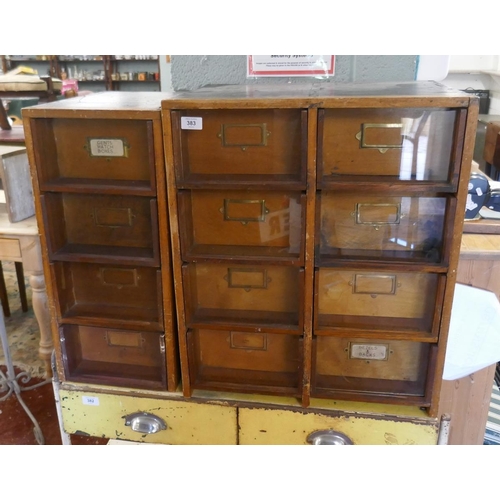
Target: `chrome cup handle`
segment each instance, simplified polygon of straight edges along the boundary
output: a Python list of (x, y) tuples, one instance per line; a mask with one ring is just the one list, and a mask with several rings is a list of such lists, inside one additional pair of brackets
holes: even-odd
[(330, 430), (320, 430), (312, 433), (307, 437), (307, 443), (314, 445), (354, 445), (353, 441), (346, 435), (336, 431)]

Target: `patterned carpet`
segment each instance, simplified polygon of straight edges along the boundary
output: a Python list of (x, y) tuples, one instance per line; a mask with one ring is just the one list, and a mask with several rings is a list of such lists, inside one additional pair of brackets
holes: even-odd
[[(22, 311), (19, 296), (19, 290), (13, 262), (2, 261), (3, 272), (9, 297), (9, 304), (11, 316), (5, 318), (6, 329), (10, 347), (11, 356), (14, 365), (24, 371), (29, 372), (32, 376), (44, 378), (46, 374), (43, 362), (38, 357), (38, 347), (40, 339), (40, 334), (38, 324), (34, 315), (31, 299), (32, 294), (26, 276), (25, 281), (29, 308), (27, 312)], [(5, 364), (4, 353), (0, 342), (0, 365)]]

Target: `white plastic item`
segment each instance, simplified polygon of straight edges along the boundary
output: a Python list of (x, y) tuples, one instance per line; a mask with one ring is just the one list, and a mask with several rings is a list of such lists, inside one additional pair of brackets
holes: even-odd
[(450, 55), (418, 55), (416, 80), (425, 80), (442, 81), (447, 77), (450, 65)]

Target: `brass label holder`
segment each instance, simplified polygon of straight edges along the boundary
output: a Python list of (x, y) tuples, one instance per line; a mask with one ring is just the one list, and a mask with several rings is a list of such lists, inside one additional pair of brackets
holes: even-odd
[[(91, 215), (94, 221), (95, 226), (102, 227), (116, 228), (121, 227), (132, 227), (135, 216), (134, 216), (130, 208), (103, 208), (95, 207), (92, 212)], [(110, 220), (103, 220), (107, 218)]]
[(388, 361), (390, 352), (389, 349), (389, 344), (363, 344), (350, 342), (347, 350), (349, 359), (353, 359), (369, 361)]
[(125, 286), (130, 287), (138, 287), (138, 274), (136, 269), (107, 268), (100, 268), (99, 273), (99, 277), (102, 284), (106, 286), (115, 286), (120, 289)]
[[(249, 268), (228, 268), (228, 274), (224, 278), (228, 283), (228, 288), (239, 288), (244, 289), (247, 293), (254, 289), (267, 289), (268, 285), (272, 280), (267, 274), (267, 269)], [(238, 279), (242, 273), (247, 275), (248, 281), (241, 281)]]
[(256, 351), (267, 351), (267, 334), (263, 333), (256, 333), (242, 332), (230, 331), (230, 349), (238, 349)]
[(372, 129), (376, 128), (385, 129), (402, 129), (404, 124), (398, 123), (383, 124), (375, 123), (361, 123), (361, 129), (355, 136), (358, 141), (360, 141), (360, 147), (364, 149), (378, 149), (380, 153), (384, 153), (391, 149), (401, 149), (403, 146), (404, 134), (401, 135), (401, 143), (397, 144), (371, 144), (367, 143), (366, 138), (366, 131), (371, 128)]
[[(270, 212), (265, 205), (265, 200), (251, 200), (229, 199), (224, 199), (224, 205), (218, 210), (224, 215), (224, 221), (233, 221), (240, 222), (244, 225), (246, 225), (250, 222), (265, 222), (266, 216)], [(231, 216), (230, 213), (231, 204), (254, 205), (260, 205), (260, 211), (259, 215), (252, 217), (240, 217)]]
[(128, 157), (129, 155), (130, 146), (128, 142), (125, 138), (115, 137), (107, 137), (101, 138), (91, 137), (87, 137), (84, 148), (88, 153), (90, 157), (103, 157), (107, 158), (114, 157)]
[(355, 274), (350, 282), (349, 280), (349, 285), (352, 286), (352, 294), (368, 294), (375, 298), (378, 295), (395, 295), (398, 287), (400, 287), (402, 283), (397, 283), (397, 275), (371, 274)]
[[(355, 207), (355, 211), (350, 214), (355, 218), (355, 224), (368, 225), (375, 227), (377, 230), (379, 226), (388, 225), (399, 225), (403, 216), (402, 217), (401, 210), (401, 204), (382, 204), (360, 203), (356, 203)], [(365, 219), (363, 215), (363, 211), (373, 209), (376, 211), (378, 209), (389, 209), (394, 208), (393, 221), (370, 219)]]
[[(267, 146), (267, 139), (271, 134), (267, 129), (267, 123), (256, 123), (254, 124), (221, 124), (220, 132), (217, 135), (221, 140), (222, 147), (239, 147), (244, 151), (246, 151), (247, 147), (260, 147)], [(256, 141), (239, 141), (235, 142), (230, 139), (230, 130), (235, 128), (246, 129), (255, 128), (259, 129), (259, 139)]]
[(142, 333), (131, 332), (129, 333), (119, 332), (111, 330), (107, 330), (104, 334), (105, 339), (108, 346), (111, 347), (127, 348), (144, 349), (145, 340)]

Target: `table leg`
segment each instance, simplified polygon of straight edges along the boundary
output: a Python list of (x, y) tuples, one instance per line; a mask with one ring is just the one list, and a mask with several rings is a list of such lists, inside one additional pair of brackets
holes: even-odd
[(54, 347), (52, 340), (50, 315), (41, 255), (39, 236), (19, 237), (21, 249), (22, 259), (24, 270), (29, 276), (29, 281), (32, 291), (32, 304), (35, 316), (39, 326), (40, 333), (39, 356), (44, 362), (48, 378), (52, 377), (51, 355)]
[(50, 324), (50, 317), (44, 277), (43, 272), (32, 272), (29, 277), (29, 282), (32, 289), (32, 304), (35, 316), (39, 324), (40, 332), (39, 357), (44, 361), (47, 374), (47, 378), (52, 377), (51, 356), (53, 349), (53, 345)]

